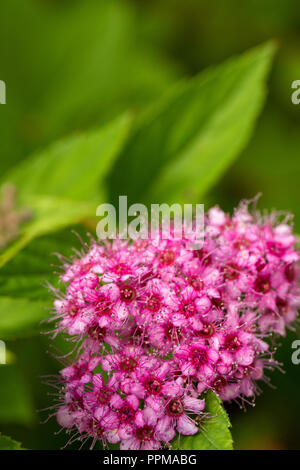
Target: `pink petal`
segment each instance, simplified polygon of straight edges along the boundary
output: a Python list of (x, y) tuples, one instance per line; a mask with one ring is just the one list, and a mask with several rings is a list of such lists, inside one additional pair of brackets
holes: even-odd
[(184, 435), (192, 435), (197, 433), (198, 431), (198, 427), (194, 425), (190, 419), (184, 414), (178, 419), (177, 424), (177, 428), (178, 432)]
[(254, 351), (252, 348), (248, 347), (242, 347), (237, 351), (235, 356), (237, 361), (240, 365), (246, 366), (250, 365), (253, 361), (254, 357)]
[(143, 410), (144, 421), (147, 426), (153, 426), (156, 424), (157, 420), (157, 414), (152, 408), (148, 407)]
[(140, 446), (140, 442), (137, 438), (133, 437), (132, 438), (125, 440), (121, 441), (120, 445), (120, 449), (123, 450), (139, 450)]
[(186, 409), (195, 413), (198, 414), (205, 408), (205, 400), (203, 400), (195, 398), (189, 396), (185, 396), (183, 401)]

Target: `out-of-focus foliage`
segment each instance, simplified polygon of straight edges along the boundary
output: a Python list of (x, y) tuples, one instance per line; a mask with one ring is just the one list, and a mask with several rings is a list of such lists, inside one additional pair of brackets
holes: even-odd
[[(295, 212), (296, 229), (300, 232), (299, 178), (300, 174), (300, 106), (291, 104), (291, 83), (300, 77), (300, 10), (297, 0), (234, 0), (207, 2), (200, 0), (147, 0), (11, 0), (1, 5), (0, 26), (0, 78), (7, 84), (7, 105), (0, 105), (0, 181), (13, 181), (17, 187), (20, 207), (29, 207), (35, 217), (22, 230), (22, 236), (2, 254), (0, 274), (0, 339), (6, 339), (10, 359), (6, 366), (0, 365), (0, 432), (23, 442), (25, 448), (58, 448), (66, 442), (65, 435), (53, 436), (58, 427), (54, 419), (41, 426), (39, 421), (52, 410), (37, 415), (36, 410), (48, 407), (53, 402), (39, 376), (58, 372), (58, 362), (48, 354), (49, 337), (37, 334), (39, 321), (48, 315), (52, 297), (44, 286), (46, 279), (56, 286), (57, 259), (50, 253), (59, 252), (70, 257), (72, 246), (81, 249), (81, 244), (69, 231), (56, 231), (95, 214), (95, 206), (109, 198), (114, 199), (120, 194), (129, 194), (134, 202), (205, 202), (206, 207), (216, 203), (231, 211), (241, 198), (250, 198), (262, 191), (261, 207)], [(291, 363), (291, 344), (296, 332), (292, 332), (283, 342), (279, 355), (287, 374), (269, 374), (277, 390), (265, 387), (255, 409), (249, 408), (246, 415), (234, 404), (229, 408), (235, 448), (299, 448), (300, 435), (299, 382), (299, 367)], [(272, 38), (277, 39), (279, 49), (269, 84), (268, 101), (252, 139), (233, 164), (233, 158), (245, 146), (263, 98), (264, 80), (269, 63), (269, 46), (238, 59), (230, 70), (230, 62), (193, 77), (204, 69)], [(59, 337), (54, 341), (58, 351), (66, 352), (73, 347)], [(19, 447), (17, 443), (1, 435), (0, 448)], [(205, 192), (221, 176), (216, 186)], [(51, 143), (62, 136), (59, 145)]]
[(25, 373), (21, 369), (19, 364), (13, 365), (5, 365), (1, 366), (1, 381), (0, 398), (1, 402), (0, 411), (0, 418), (1, 426), (9, 424), (21, 424), (29, 426), (37, 423), (38, 419), (30, 391)]
[(21, 444), (18, 442), (13, 440), (9, 437), (1, 435), (0, 436), (0, 450), (22, 450)]
[[(222, 174), (248, 140), (256, 117), (262, 106), (265, 89), (264, 79), (269, 68), (274, 48), (272, 44), (268, 44), (216, 67), (209, 69), (185, 84), (181, 84), (139, 119), (120, 156), (116, 161), (115, 167), (110, 176), (112, 195), (127, 194), (130, 202), (140, 201), (145, 202), (197, 202)], [(128, 177), (123, 177), (125, 171)]]
[(13, 163), (49, 142), (75, 129), (83, 129), (106, 121), (127, 108), (138, 109), (141, 105), (160, 94), (175, 78), (177, 68), (162, 54), (156, 49), (154, 54), (152, 43), (145, 41), (140, 31), (140, 21), (133, 7), (127, 2), (112, 0), (63, 1), (57, 2), (46, 0), (11, 0), (1, 5), (0, 34), (1, 78), (7, 83), (7, 98), (6, 113), (0, 115), (1, 140), (0, 159), (0, 172), (4, 171)]
[(99, 130), (64, 140), (52, 146), (47, 150), (31, 158), (27, 159), (6, 175), (7, 180), (17, 188), (19, 195), (19, 202), (32, 212), (32, 220), (25, 225), (21, 237), (6, 251), (0, 257), (0, 266), (2, 266), (23, 247), (37, 236), (43, 235), (68, 225), (76, 223), (95, 214), (95, 204), (105, 201), (107, 197), (102, 181), (110, 168), (127, 135), (130, 121), (129, 116), (125, 115), (104, 126)]
[[(79, 242), (76, 235), (69, 230), (57, 232), (50, 237), (44, 236), (31, 243), (0, 270), (0, 339), (6, 340), (29, 336), (36, 334), (41, 330), (40, 321), (48, 318), (52, 304), (52, 294), (47, 286), (58, 287), (57, 276), (54, 272), (60, 272), (59, 268), (62, 262), (59, 257), (62, 253), (66, 256), (74, 255), (73, 249)], [(42, 329), (48, 331), (50, 326), (46, 323)], [(80, 233), (80, 228), (76, 226), (76, 234)]]

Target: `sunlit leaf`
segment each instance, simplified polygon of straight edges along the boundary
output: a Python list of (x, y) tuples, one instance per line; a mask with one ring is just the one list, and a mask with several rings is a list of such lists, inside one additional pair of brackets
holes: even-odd
[(23, 226), (20, 238), (9, 247), (0, 257), (0, 267), (2, 266), (33, 239), (39, 236), (56, 231), (66, 226), (77, 223), (86, 218), (96, 214), (96, 206), (105, 200), (105, 188), (101, 182), (108, 172), (129, 131), (131, 119), (127, 114), (98, 130), (66, 139), (53, 145), (44, 151), (25, 161), (6, 175), (6, 180), (15, 185), (18, 192), (20, 205), (26, 208), (32, 212), (32, 220)]
[(128, 194), (130, 202), (197, 202), (217, 181), (246, 144), (251, 134), (257, 116), (263, 104), (265, 93), (265, 80), (274, 52), (274, 43), (268, 43), (232, 59), (219, 66), (207, 69), (192, 80), (180, 84), (139, 119), (116, 164), (110, 178), (110, 186), (113, 197), (123, 194)]

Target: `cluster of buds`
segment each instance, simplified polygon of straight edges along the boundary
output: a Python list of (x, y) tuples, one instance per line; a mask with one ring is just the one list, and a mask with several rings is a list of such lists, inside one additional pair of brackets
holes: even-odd
[(58, 423), (69, 432), (76, 430), (75, 439), (92, 439), (92, 446), (99, 440), (103, 445), (120, 443), (120, 449), (158, 449), (171, 446), (175, 436), (196, 434), (205, 416), (205, 397), (208, 390), (213, 390), (223, 400), (253, 400), (258, 391), (257, 381), (266, 379), (265, 372), (277, 365), (271, 344), (276, 336), (283, 335), (295, 319), (300, 301), (298, 287), (299, 273), (296, 240), (288, 220), (278, 221), (274, 214), (263, 216), (256, 212), (251, 214), (246, 203), (242, 203), (231, 217), (218, 208), (211, 208), (205, 218), (205, 242), (200, 250), (187, 249), (186, 240), (163, 239), (133, 240), (115, 240), (103, 243), (95, 242), (80, 256), (65, 265), (61, 278), (64, 288), (55, 301), (56, 333), (66, 332), (78, 345), (76, 359), (61, 371), (60, 380), (59, 404), (56, 413)]

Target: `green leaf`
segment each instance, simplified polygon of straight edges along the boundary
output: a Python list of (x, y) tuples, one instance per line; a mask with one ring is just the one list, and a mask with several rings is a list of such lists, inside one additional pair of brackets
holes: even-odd
[[(76, 235), (69, 228), (49, 236), (43, 236), (31, 243), (0, 270), (0, 290), (1, 296), (13, 297), (13, 299), (24, 298), (31, 300), (45, 300), (49, 299), (49, 294), (45, 286), (45, 282), (56, 283), (58, 276), (53, 271), (60, 271), (56, 266), (62, 264), (54, 253), (59, 253), (67, 257), (74, 254), (73, 248), (80, 249), (81, 245)], [(77, 226), (75, 232), (84, 236), (84, 230)]]
[(6, 264), (10, 260), (29, 243), (37, 237), (57, 231), (65, 227), (79, 223), (87, 217), (90, 216), (95, 215), (96, 204), (79, 203), (60, 199), (40, 196), (42, 197), (32, 200), (30, 206), (34, 213), (34, 219), (23, 227), (20, 238), (10, 245), (0, 256), (0, 268)]
[[(167, 57), (162, 57), (159, 50), (152, 51), (141, 38), (145, 25), (140, 20), (135, 6), (121, 0), (107, 1), (90, 0), (86, 2), (74, 2), (67, 4), (52, 1), (51, 6), (35, 0), (11, 0), (1, 4), (0, 32), (1, 79), (6, 81), (12, 91), (6, 105), (0, 108), (1, 145), (0, 150), (0, 174), (22, 158), (52, 141), (77, 129), (85, 129), (96, 123), (103, 123), (130, 107), (136, 108), (158, 96), (177, 75), (175, 68), (171, 65)], [(17, 61), (11, 58), (18, 57)]]
[(127, 135), (131, 118), (126, 114), (97, 130), (70, 137), (55, 143), (45, 150), (24, 161), (5, 176), (5, 180), (15, 184), (20, 194), (20, 202), (25, 203), (40, 196), (45, 196), (72, 201), (95, 201), (99, 194), (99, 184), (101, 180), (108, 172), (115, 158)]
[[(206, 402), (206, 406), (205, 411), (210, 415), (201, 424), (199, 431), (196, 435), (188, 436), (180, 436), (180, 450), (232, 450), (233, 448), (231, 434), (229, 429), (231, 426), (228, 416), (222, 405), (221, 401), (217, 395), (210, 391), (209, 390), (205, 398)], [(178, 448), (178, 440), (176, 438), (173, 448)]]
[(8, 366), (0, 365), (0, 381), (1, 385), (0, 390), (0, 422), (3, 424), (20, 424), (25, 425), (32, 424), (37, 417), (33, 407), (32, 399), (29, 388), (22, 373), (17, 364)]
[(6, 175), (5, 180), (14, 184), (17, 188), (20, 206), (30, 209), (33, 214), (32, 220), (23, 226), (21, 237), (6, 250), (0, 257), (0, 267), (9, 261), (12, 257), (32, 240), (37, 237), (57, 230), (68, 225), (75, 224), (87, 217), (95, 215), (97, 205), (105, 199), (105, 189), (101, 182), (108, 172), (114, 160), (128, 133), (131, 119), (127, 113), (99, 130), (66, 139), (55, 144), (41, 153), (26, 160)]
[(0, 450), (25, 450), (23, 449), (22, 448), (21, 443), (18, 442), (14, 440), (9, 437), (0, 434)]
[(4, 340), (27, 336), (37, 329), (40, 322), (46, 317), (47, 313), (46, 309), (50, 307), (50, 303), (45, 301), (33, 301), (23, 298), (15, 299), (10, 297), (0, 296), (0, 338)]
[(109, 183), (113, 198), (120, 194), (128, 194), (129, 202), (197, 202), (221, 176), (248, 141), (265, 96), (265, 80), (274, 52), (274, 43), (268, 43), (218, 66), (210, 68), (189, 81), (179, 85), (139, 119), (118, 160), (110, 177)]
[[(30, 335), (40, 330), (39, 323), (49, 316), (49, 309), (52, 305), (53, 297), (46, 287), (46, 282), (58, 287), (58, 275), (53, 272), (59, 270), (56, 266), (62, 264), (54, 254), (57, 253), (69, 257), (74, 254), (73, 248), (81, 249), (80, 243), (77, 237), (68, 229), (51, 236), (44, 236), (31, 243), (0, 270), (0, 339), (14, 339)], [(83, 230), (76, 226), (76, 232), (83, 236)]]

